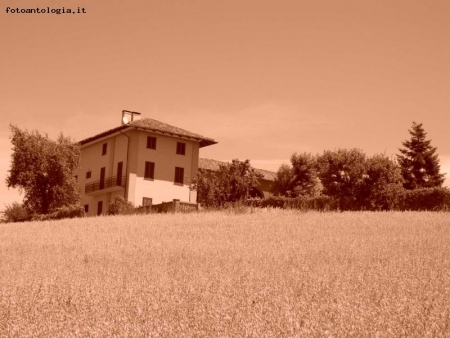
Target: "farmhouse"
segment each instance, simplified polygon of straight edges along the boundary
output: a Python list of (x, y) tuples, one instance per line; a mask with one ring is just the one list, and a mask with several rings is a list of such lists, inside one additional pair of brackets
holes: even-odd
[[(259, 169), (255, 168), (255, 171), (261, 173), (264, 177), (260, 180), (260, 184), (256, 187), (254, 187), (250, 194), (253, 197), (266, 198), (273, 195), (271, 191), (276, 175), (276, 173), (267, 170)], [(214, 172), (219, 170), (221, 166), (225, 165), (229, 165), (230, 163), (215, 160), (211, 159), (201, 158), (200, 157), (198, 165), (199, 169), (203, 169), (212, 172)]]
[(216, 140), (148, 118), (139, 118), (140, 113), (123, 110), (122, 115), (122, 124), (117, 127), (80, 141), (81, 149), (81, 168), (77, 176), (81, 194), (81, 203), (88, 215), (98, 215), (105, 214), (108, 203), (117, 196), (121, 196), (136, 206), (162, 203), (176, 199), (187, 202), (196, 203), (197, 198), (196, 192), (189, 189), (189, 179), (198, 172), (199, 148), (216, 144)]

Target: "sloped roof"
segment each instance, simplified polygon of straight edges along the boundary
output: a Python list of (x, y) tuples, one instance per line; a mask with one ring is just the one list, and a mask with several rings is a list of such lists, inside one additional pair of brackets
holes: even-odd
[[(199, 158), (199, 162), (198, 167), (201, 169), (209, 170), (213, 171), (217, 171), (220, 169), (220, 165), (230, 165), (230, 163), (229, 162), (225, 162), (219, 161), (213, 159)], [(276, 173), (271, 171), (260, 169), (254, 168), (256, 172), (258, 172), (262, 174), (263, 175), (263, 179), (269, 181), (274, 181), (276, 176)]]
[(200, 142), (200, 147), (204, 147), (218, 143), (214, 139), (203, 136), (159, 121), (152, 119), (148, 118), (144, 118), (139, 120), (134, 121), (128, 124), (119, 126), (96, 135), (85, 139), (78, 142), (82, 145), (117, 132), (121, 131), (125, 129), (132, 128), (142, 130), (167, 134), (171, 136), (188, 138), (196, 140)]

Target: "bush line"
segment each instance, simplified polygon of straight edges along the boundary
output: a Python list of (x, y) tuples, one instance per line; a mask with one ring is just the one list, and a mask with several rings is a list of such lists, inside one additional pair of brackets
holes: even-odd
[(341, 199), (324, 195), (316, 197), (300, 197), (292, 198), (276, 196), (272, 196), (266, 199), (251, 198), (246, 200), (246, 205), (256, 207), (267, 208), (267, 207), (287, 209), (295, 209), (305, 211), (313, 210), (316, 211), (403, 211), (450, 211), (450, 190), (447, 188), (424, 188), (413, 190), (405, 190), (393, 198), (387, 200), (382, 207), (367, 203), (360, 203), (360, 201), (353, 201), (349, 198)]

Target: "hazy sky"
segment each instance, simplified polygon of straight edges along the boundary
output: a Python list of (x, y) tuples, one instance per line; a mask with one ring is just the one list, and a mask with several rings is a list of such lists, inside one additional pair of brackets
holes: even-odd
[[(4, 182), (10, 165), (11, 149), (9, 123), (47, 133), (53, 138), (60, 132), (79, 140), (119, 125), (122, 109), (138, 111), (149, 117), (216, 139), (219, 144), (201, 149), (200, 156), (219, 160), (252, 159), (253, 166), (274, 171), (296, 151), (318, 153), (330, 149), (359, 147), (370, 155), (377, 153), (395, 154), (403, 141), (409, 138), (408, 130), (413, 121), (422, 123), (440, 156), (442, 171), (450, 173), (449, 113), (450, 107), (450, 0), (367, 1), (327, 0), (266, 1), (226, 0), (217, 1), (87, 0), (3, 0), (0, 15), (0, 109), (3, 121), (0, 125), (0, 205), (21, 199), (16, 191), (7, 189)], [(84, 8), (87, 14), (6, 14), (7, 8)]]

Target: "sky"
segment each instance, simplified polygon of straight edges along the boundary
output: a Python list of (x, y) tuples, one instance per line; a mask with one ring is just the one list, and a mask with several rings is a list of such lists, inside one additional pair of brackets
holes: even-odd
[[(301, 0), (290, 1), (240, 0), (204, 1), (140, 0), (1, 0), (0, 18), (0, 109), (2, 120), (0, 124), (0, 207), (23, 198), (16, 189), (7, 189), (5, 181), (11, 161), (10, 124), (29, 130), (35, 129), (54, 138), (61, 132), (77, 141), (118, 126), (124, 109), (141, 112), (143, 117), (149, 117), (215, 139), (218, 144), (200, 149), (200, 156), (219, 160), (250, 159), (254, 167), (276, 171), (295, 152), (319, 153), (340, 148), (360, 148), (368, 154), (383, 153), (393, 157), (408, 137), (412, 122), (422, 123), (440, 157), (441, 171), (450, 174), (450, 146), (448, 129), (450, 124), (450, 0), (419, 1)], [(84, 14), (6, 13), (8, 7), (13, 10), (30, 8), (86, 10)], [(450, 186), (450, 177), (444, 185)]]

